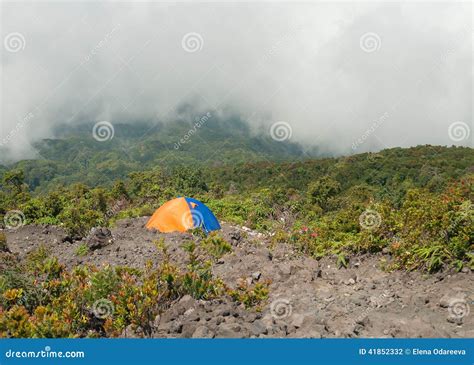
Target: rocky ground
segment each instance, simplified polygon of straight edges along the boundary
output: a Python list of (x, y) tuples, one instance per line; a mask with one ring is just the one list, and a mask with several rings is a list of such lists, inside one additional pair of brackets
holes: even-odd
[[(351, 257), (348, 268), (337, 269), (334, 257), (318, 261), (301, 255), (285, 244), (272, 245), (267, 237), (243, 227), (238, 227), (223, 223), (222, 236), (233, 245), (233, 251), (219, 259), (212, 271), (232, 288), (240, 280), (254, 281), (271, 280), (269, 299), (260, 312), (246, 309), (227, 299), (201, 301), (185, 296), (156, 318), (153, 327), (153, 337), (410, 337), (474, 337), (474, 315), (468, 311), (474, 306), (474, 278), (470, 269), (463, 272), (446, 272), (430, 275), (417, 272), (386, 272), (380, 269), (381, 259), (391, 260), (389, 256), (376, 255)], [(165, 234), (145, 230), (145, 218), (120, 220), (112, 229), (96, 229), (88, 239), (70, 237), (59, 227), (29, 225), (13, 230), (5, 230), (9, 249), (21, 257), (39, 245), (47, 246), (60, 261), (70, 267), (83, 263), (121, 265), (141, 267), (149, 260), (160, 262), (161, 254), (154, 242), (163, 237), (172, 261), (181, 266), (186, 264), (188, 256), (181, 244), (194, 236), (179, 233)], [(138, 337), (142, 334), (128, 329), (122, 334), (126, 337)], [(77, 253), (83, 245), (89, 246), (90, 252), (82, 256)]]

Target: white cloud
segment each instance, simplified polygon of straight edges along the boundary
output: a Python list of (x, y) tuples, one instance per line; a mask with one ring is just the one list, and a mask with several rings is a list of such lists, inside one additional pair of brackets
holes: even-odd
[[(292, 126), (292, 139), (307, 143), (315, 143), (335, 153), (352, 152), (351, 145), (388, 111), (389, 117), (357, 147), (357, 152), (401, 145), (432, 144), (452, 144), (447, 131), (451, 122), (462, 121), (472, 126), (472, 31), (470, 3), (291, 3), (138, 3), (4, 3), (2, 15), (2, 40), (10, 33), (19, 31), (25, 38), (25, 48), (17, 53), (2, 49), (2, 83), (0, 143), (6, 140), (8, 148), (18, 156), (28, 150), (28, 142), (49, 136), (54, 125), (98, 120), (147, 121), (173, 120), (177, 106), (184, 101), (198, 103), (201, 108), (231, 108), (240, 112), (253, 124), (285, 121)], [(188, 53), (182, 46), (183, 37), (189, 33), (198, 33), (202, 38), (201, 49)], [(367, 33), (376, 34), (381, 41), (373, 53), (361, 50), (361, 37)], [(16, 127), (31, 111), (34, 115), (25, 128)], [(458, 143), (472, 146), (471, 140)]]

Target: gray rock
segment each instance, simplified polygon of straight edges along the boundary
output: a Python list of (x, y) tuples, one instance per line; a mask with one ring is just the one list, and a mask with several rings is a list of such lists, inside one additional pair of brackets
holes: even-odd
[(172, 307), (161, 315), (161, 323), (167, 323), (172, 321), (179, 317), (179, 308), (175, 307)]
[(321, 332), (315, 329), (310, 329), (307, 333), (305, 337), (311, 338), (315, 338), (320, 339), (322, 337)]
[(304, 323), (306, 318), (304, 315), (300, 314), (293, 314), (292, 319), (291, 325), (295, 327), (296, 328), (301, 328)]
[(268, 332), (266, 325), (260, 320), (256, 320), (248, 326), (249, 332), (250, 330), (251, 335), (258, 336), (264, 334), (262, 335), (266, 335)]
[(89, 234), (86, 238), (86, 243), (90, 250), (95, 250), (100, 249), (108, 245), (113, 243), (113, 238), (111, 232), (108, 228), (102, 227), (95, 227), (91, 229)]
[(158, 327), (158, 331), (160, 332), (169, 333), (171, 332), (171, 328), (172, 322), (166, 322), (168, 323), (160, 322), (159, 326)]
[(251, 312), (247, 312), (240, 316), (246, 321), (244, 322), (250, 322), (248, 323), (254, 322), (257, 318), (258, 317), (256, 313)]
[(222, 307), (217, 310), (216, 309), (215, 315), (219, 316), (223, 316), (225, 317), (230, 315), (231, 313), (231, 307), (229, 306), (222, 306)]
[(242, 331), (241, 330), (241, 326), (235, 323), (224, 323), (219, 326), (216, 333), (216, 337), (227, 338), (239, 338), (243, 337)]
[(181, 332), (182, 336), (188, 338), (192, 337), (196, 330), (198, 326), (199, 325), (195, 322), (188, 322), (183, 324)]
[(192, 338), (208, 338), (213, 337), (212, 333), (206, 326), (202, 326), (202, 325), (197, 327), (192, 335)]
[(232, 246), (238, 246), (238, 245), (242, 238), (241, 233), (237, 230), (230, 232), (230, 238)]
[(186, 310), (193, 306), (195, 301), (193, 297), (189, 295), (185, 295), (179, 300), (179, 304), (184, 307), (185, 307)]
[(322, 276), (322, 271), (321, 269), (317, 269), (313, 272), (312, 277), (313, 281), (314, 280), (318, 278), (321, 278)]

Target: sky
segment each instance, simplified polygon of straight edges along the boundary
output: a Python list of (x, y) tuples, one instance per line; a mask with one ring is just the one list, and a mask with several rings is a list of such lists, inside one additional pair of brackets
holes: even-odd
[(1, 104), (0, 149), (6, 158), (16, 160), (34, 156), (31, 144), (42, 138), (52, 137), (56, 125), (106, 121), (110, 123), (174, 122), (182, 105), (190, 105), (189, 118), (195, 120), (210, 111), (224, 116), (237, 113), (252, 126), (256, 133), (268, 133), (277, 140), (289, 140), (336, 154), (351, 154), (399, 146), (405, 147), (423, 144), (473, 146), (472, 89), (473, 66), (472, 57), (472, 4), (449, 2), (273, 2), (236, 3), (142, 2), (4, 2), (1, 6)]

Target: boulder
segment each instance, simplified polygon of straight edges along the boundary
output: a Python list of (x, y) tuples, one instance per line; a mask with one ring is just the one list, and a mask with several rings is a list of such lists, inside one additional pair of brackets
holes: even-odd
[(266, 325), (260, 320), (256, 320), (248, 326), (248, 328), (251, 334), (258, 337), (260, 335), (266, 335), (268, 332)]
[(296, 328), (298, 328), (302, 327), (306, 319), (306, 318), (304, 315), (300, 314), (295, 314), (292, 316), (292, 320), (291, 324)]
[(227, 338), (239, 338), (244, 337), (242, 332), (241, 330), (241, 326), (235, 323), (224, 323), (219, 326), (217, 330), (216, 337)]
[(242, 239), (241, 234), (238, 230), (235, 230), (230, 233), (230, 235), (231, 245), (234, 246), (238, 246), (238, 245), (241, 240)]
[(205, 326), (200, 326), (198, 327), (197, 327), (192, 335), (192, 338), (208, 338), (213, 337), (213, 335), (211, 331)]
[(108, 228), (100, 227), (95, 227), (91, 229), (89, 234), (86, 238), (86, 243), (90, 250), (95, 250), (100, 249), (108, 245), (113, 243), (113, 238), (111, 232)]

